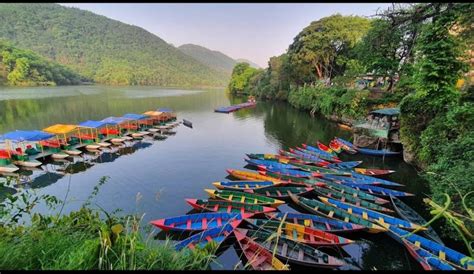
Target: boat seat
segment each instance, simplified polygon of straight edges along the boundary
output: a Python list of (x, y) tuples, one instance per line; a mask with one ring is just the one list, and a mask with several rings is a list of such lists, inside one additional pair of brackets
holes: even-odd
[(286, 257), (287, 255), (288, 248), (288, 244), (287, 243), (283, 243), (281, 254), (281, 256)]

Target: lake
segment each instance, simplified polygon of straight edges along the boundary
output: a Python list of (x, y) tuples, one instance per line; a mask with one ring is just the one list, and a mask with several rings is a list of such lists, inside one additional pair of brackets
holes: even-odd
[[(246, 99), (232, 97), (223, 91), (163, 89), (152, 87), (68, 86), (70, 87), (10, 88), (0, 88), (0, 134), (17, 129), (41, 129), (56, 123), (76, 124), (88, 120), (99, 120), (109, 116), (120, 116), (126, 113), (141, 113), (161, 107), (168, 107), (175, 110), (180, 121), (184, 118), (193, 122), (193, 129), (181, 125), (175, 129), (177, 133), (162, 141), (146, 139), (122, 149), (96, 157), (91, 155), (65, 162), (51, 162), (43, 166), (41, 170), (21, 172), (23, 185), (68, 201), (64, 212), (76, 209), (86, 200), (102, 176), (110, 176), (109, 180), (101, 187), (96, 199), (97, 204), (110, 211), (120, 208), (123, 212), (144, 214), (143, 221), (148, 222), (155, 219), (186, 214), (192, 208), (185, 202), (185, 198), (207, 198), (206, 188), (213, 189), (212, 182), (226, 180), (226, 168), (245, 169), (245, 153), (277, 153), (279, 149), (285, 149), (306, 143), (313, 144), (318, 140), (326, 144), (335, 136), (350, 139), (350, 132), (340, 129), (336, 124), (319, 117), (311, 118), (307, 113), (299, 111), (284, 103), (272, 102), (259, 102), (255, 108), (245, 109), (230, 114), (214, 113), (214, 108), (242, 102)], [(363, 269), (421, 269), (403, 247), (385, 234), (362, 234), (345, 236), (358, 242), (344, 248)], [(424, 208), (421, 200), (428, 191), (426, 185), (417, 175), (417, 171), (402, 161), (401, 157), (385, 159), (342, 154), (342, 160), (363, 160), (361, 167), (394, 169), (398, 171), (386, 178), (407, 185), (400, 190), (415, 193), (416, 197), (403, 199), (428, 218), (429, 214)], [(237, 254), (231, 246), (221, 254), (217, 263), (212, 266), (216, 269), (234, 269), (239, 260)], [(285, 205), (279, 210), (296, 211)], [(159, 233), (157, 238), (163, 238), (163, 233)]]

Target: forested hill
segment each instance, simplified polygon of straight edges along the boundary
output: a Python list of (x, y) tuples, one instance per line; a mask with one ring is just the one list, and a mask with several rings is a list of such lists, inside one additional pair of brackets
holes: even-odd
[(99, 83), (118, 85), (153, 85), (186, 87), (207, 86), (224, 86), (228, 80), (228, 75), (220, 71), (215, 70), (195, 60), (155, 35), (141, 28), (123, 23), (83, 10), (65, 7), (55, 4), (9, 4), (1, 3), (0, 8), (0, 37), (12, 41), (14, 46), (32, 50), (52, 60), (69, 67), (75, 71)]
[(29, 50), (25, 50), (14, 47), (6, 41), (0, 40), (0, 85), (28, 86), (49, 85), (68, 85), (79, 84), (87, 80), (82, 77), (65, 66), (49, 61), (35, 53)]
[(202, 63), (216, 70), (222, 71), (230, 76), (231, 72), (232, 73), (233, 66), (238, 62), (230, 57), (218, 51), (211, 50), (207, 48), (198, 45), (190, 44), (185, 44), (178, 47), (181, 51)]

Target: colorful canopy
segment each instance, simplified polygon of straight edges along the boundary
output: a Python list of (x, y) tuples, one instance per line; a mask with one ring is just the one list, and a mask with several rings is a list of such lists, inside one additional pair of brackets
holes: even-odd
[(16, 142), (31, 141), (37, 141), (46, 140), (51, 138), (55, 136), (52, 134), (37, 130), (27, 131), (20, 130), (16, 130), (11, 132), (5, 133), (6, 134), (0, 136), (0, 140), (8, 140)]
[(169, 112), (167, 113), (173, 112), (173, 110), (169, 108), (158, 108), (157, 111), (162, 112)]
[(145, 114), (143, 115), (152, 116), (159, 116), (163, 114), (162, 112), (154, 111), (148, 111), (142, 114)]
[(102, 122), (115, 125), (120, 124), (126, 122), (130, 120), (129, 118), (121, 117), (114, 117), (110, 116), (112, 117), (108, 117), (100, 121), (101, 122)]
[(124, 115), (123, 116), (123, 117), (132, 119), (136, 120), (140, 120), (148, 118), (147, 115), (140, 114), (128, 113)]
[(65, 134), (70, 132), (76, 129), (78, 127), (75, 125), (61, 124), (57, 124), (43, 129), (43, 131), (55, 134)]
[(99, 121), (89, 120), (84, 122), (83, 122), (78, 125), (79, 127), (94, 128), (99, 128), (104, 126), (108, 124), (105, 122)]

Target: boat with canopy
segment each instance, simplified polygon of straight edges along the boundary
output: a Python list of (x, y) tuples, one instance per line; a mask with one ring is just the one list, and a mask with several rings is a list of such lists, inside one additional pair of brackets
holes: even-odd
[(132, 140), (133, 138), (129, 136), (125, 136), (125, 132), (128, 130), (123, 127), (130, 123), (130, 119), (123, 117), (116, 117), (110, 116), (100, 121), (106, 123), (109, 125), (112, 125), (112, 130), (110, 131), (107, 130), (108, 134), (109, 132), (117, 136), (117, 138), (110, 139), (110, 143), (111, 142), (116, 145), (120, 144), (127, 140)]
[(16, 130), (3, 134), (0, 138), (0, 142), (4, 142), (6, 146), (6, 152), (9, 157), (13, 163), (18, 166), (29, 167), (36, 167), (41, 165), (42, 163), (31, 156), (36, 154), (36, 150), (32, 147), (39, 143), (37, 142), (52, 139), (56, 135), (36, 130), (24, 131), (26, 130)]
[(90, 151), (96, 151), (102, 147), (109, 147), (111, 144), (105, 141), (107, 134), (103, 134), (101, 130), (103, 129), (107, 132), (106, 128), (108, 124), (104, 122), (92, 120), (88, 120), (79, 124), (78, 123), (78, 127), (87, 130), (88, 132), (84, 134), (81, 134), (81, 139), (86, 145), (86, 149)]
[(153, 126), (153, 119), (148, 116), (143, 114), (128, 113), (122, 116), (137, 121), (137, 132), (145, 135), (152, 134), (152, 132), (147, 130)]
[[(56, 147), (63, 151), (67, 155), (73, 155), (71, 156), (79, 155), (83, 152), (77, 149), (78, 148), (84, 146), (81, 139), (77, 136), (80, 136), (80, 128), (77, 127), (77, 125), (67, 124), (56, 124), (49, 127), (43, 129), (43, 131), (56, 135), (56, 141), (51, 142), (43, 141), (44, 142), (43, 146)], [(60, 159), (68, 157), (63, 155), (56, 153), (51, 157)]]

